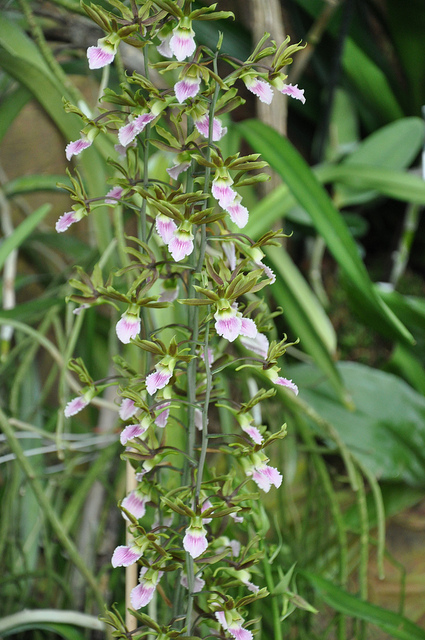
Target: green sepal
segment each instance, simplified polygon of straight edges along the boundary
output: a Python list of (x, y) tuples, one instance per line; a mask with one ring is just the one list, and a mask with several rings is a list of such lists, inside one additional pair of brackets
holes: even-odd
[(261, 389), (246, 403), (242, 403), (240, 409), (237, 413), (241, 414), (242, 413), (246, 413), (250, 411), (253, 407), (267, 399), (273, 397), (276, 393), (276, 389), (272, 388), (267, 390)]
[(147, 340), (143, 340), (137, 337), (133, 340), (133, 344), (148, 352), (158, 355), (164, 356), (167, 352), (165, 345), (160, 341), (153, 342)]
[(83, 358), (69, 359), (68, 366), (69, 369), (77, 374), (81, 382), (89, 386), (93, 386), (94, 382), (87, 369), (82, 359)]
[(179, 6), (174, 2), (170, 0), (154, 0), (154, 3), (159, 6), (163, 10), (177, 18), (183, 17), (183, 13)]
[(268, 596), (269, 594), (268, 590), (265, 588), (261, 588), (257, 593), (247, 596), (244, 597), (237, 601), (236, 606), (237, 609), (241, 608), (248, 605), (257, 600)]
[[(194, 287), (197, 292), (202, 294), (206, 296), (210, 300), (214, 302), (217, 302), (220, 298), (221, 297), (209, 289), (204, 288), (197, 286), (199, 285), (194, 285)], [(210, 303), (211, 302), (207, 303), (210, 304)]]
[(240, 187), (252, 185), (268, 181), (272, 178), (268, 174), (262, 173), (247, 177), (241, 180), (235, 180), (233, 186)]
[(92, 3), (88, 5), (81, 1), (81, 6), (90, 18), (100, 27), (107, 32), (111, 32), (112, 31), (110, 19), (109, 14), (100, 6)]
[(163, 495), (160, 500), (165, 503), (171, 510), (181, 515), (187, 516), (193, 519), (196, 515), (193, 510), (188, 507), (177, 498), (174, 498), (174, 500), (170, 500)]

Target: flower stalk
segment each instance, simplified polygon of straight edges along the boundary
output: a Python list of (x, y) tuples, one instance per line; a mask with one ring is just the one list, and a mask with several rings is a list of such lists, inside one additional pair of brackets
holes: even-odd
[[(262, 540), (250, 540), (253, 523), (254, 487), (266, 492), (280, 488), (282, 474), (270, 464), (265, 449), (286, 434), (285, 426), (273, 433), (256, 421), (262, 418), (257, 405), (274, 394), (276, 384), (298, 393), (296, 384), (280, 375), (279, 360), (289, 346), (286, 340), (269, 342), (266, 335), (272, 316), (259, 292), (276, 278), (264, 262), (263, 247), (279, 244), (283, 234), (271, 230), (255, 242), (240, 232), (250, 216), (238, 188), (261, 181), (264, 164), (257, 154), (224, 156), (219, 141), (228, 132), (220, 117), (243, 104), (237, 89), (245, 83), (256, 96), (270, 103), (274, 87), (303, 102), (303, 90), (286, 85), (283, 69), (300, 45), (278, 47), (265, 36), (247, 61), (230, 60), (234, 71), (221, 79), (220, 67), (222, 36), (215, 51), (196, 43), (196, 21), (231, 18), (230, 12), (216, 10), (216, 4), (193, 9), (191, 2), (133, 0), (131, 9), (119, 4), (120, 19), (99, 5), (82, 6), (107, 35), (88, 50), (88, 62), (93, 69), (113, 64), (121, 42), (143, 47), (145, 74), (132, 73), (119, 92), (105, 87), (102, 100), (115, 106), (92, 121), (70, 103), (66, 110), (79, 114), (84, 124), (80, 139), (67, 146), (69, 158), (84, 152), (101, 132), (118, 140), (112, 189), (105, 188), (105, 195), (89, 199), (78, 174), (68, 189), (74, 206), (58, 223), (60, 233), (87, 216), (104, 202), (137, 215), (136, 236), (124, 228), (122, 215), (115, 216), (115, 229), (122, 267), (107, 274), (100, 262), (89, 275), (80, 268), (70, 283), (76, 291), (70, 298), (81, 307), (111, 305), (119, 315), (114, 334), (119, 351), (114, 358), (120, 421), (120, 439), (127, 470), (127, 494), (119, 504), (127, 529), (126, 545), (118, 545), (111, 559), (114, 570), (126, 567), (126, 605), (135, 611), (123, 620), (112, 610), (105, 618), (122, 640), (135, 633), (152, 638), (205, 637), (218, 634), (239, 640), (252, 640), (247, 619), (250, 604), (268, 595), (267, 588), (252, 583), (248, 568), (260, 562)], [(219, 374), (236, 360), (262, 373), (270, 389), (249, 390), (242, 377), (235, 387), (235, 399), (223, 397)], [(79, 358), (71, 365), (84, 387), (67, 412), (70, 417), (96, 399), (106, 385), (94, 381)], [(172, 155), (168, 182), (149, 174), (149, 160), (154, 152)], [(174, 89), (158, 89), (152, 82), (149, 68), (176, 78)], [(230, 414), (223, 432), (212, 418), (214, 405)], [(164, 59), (150, 63), (153, 45)], [(224, 471), (215, 472), (219, 453)], [(272, 57), (272, 64), (265, 66), (262, 59)], [(169, 584), (179, 585), (170, 594)]]

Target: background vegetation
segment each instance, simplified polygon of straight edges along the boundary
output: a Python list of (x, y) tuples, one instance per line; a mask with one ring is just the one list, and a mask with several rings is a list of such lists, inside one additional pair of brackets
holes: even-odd
[[(251, 95), (223, 141), (226, 155), (250, 147), (268, 161), (278, 176), (266, 193), (246, 189), (243, 200), (251, 205), (248, 232), (254, 239), (275, 225), (292, 234), (285, 246), (268, 251), (268, 261), (277, 274), (272, 304), (283, 312), (276, 320), (277, 332), (300, 340), (284, 373), (299, 385), (300, 396), (270, 403), (267, 420), (272, 424), (288, 423), (288, 437), (276, 446), (274, 461), (285, 473), (281, 490), (269, 498), (271, 522), (262, 524), (275, 544), (272, 562), (264, 562), (265, 583), (273, 594), (270, 613), (262, 608), (262, 638), (268, 638), (272, 616), (282, 616), (282, 638), (425, 638), (424, 579), (419, 572), (425, 561), (413, 531), (424, 529), (425, 457), (425, 332), (423, 208), (425, 195), (420, 156), (425, 139), (421, 110), (425, 100), (425, 15), (420, 0), (344, 0), (282, 0), (279, 27), (309, 44), (293, 65), (290, 80), (305, 88), (306, 106), (291, 101), (287, 122), (283, 105), (278, 116), (278, 132), (264, 122)], [(3, 2), (0, 18), (0, 201), (3, 238), (0, 248), (0, 265), (3, 269), (1, 328), (0, 553), (2, 560), (0, 637), (62, 638), (106, 637), (96, 617), (103, 602), (123, 604), (123, 574), (111, 571), (109, 560), (125, 529), (115, 503), (124, 493), (124, 464), (119, 461), (115, 397), (107, 397), (66, 423), (61, 409), (80, 387), (65, 366), (71, 355), (82, 355), (94, 379), (109, 376), (114, 318), (102, 308), (89, 310), (82, 321), (65, 302), (76, 263), (88, 271), (100, 259), (115, 264), (114, 226), (131, 223), (129, 212), (97, 213), (66, 238), (54, 232), (54, 222), (70, 204), (55, 184), (67, 182), (64, 144), (79, 137), (80, 121), (63, 110), (62, 96), (93, 110), (104, 74), (88, 71), (85, 49), (100, 36), (75, 0)], [(220, 4), (236, 13), (234, 24), (194, 24), (199, 40), (209, 43), (219, 27), (224, 33), (224, 49), (233, 56), (246, 59), (258, 27), (258, 3), (228, 2)], [(112, 168), (106, 163), (113, 141), (101, 135), (77, 162), (90, 197), (105, 193)], [(122, 80), (125, 67), (138, 67), (140, 60), (124, 47), (109, 80), (112, 88)], [(157, 150), (150, 159), (152, 170), (165, 179), (169, 159)], [(398, 550), (410, 547), (409, 556), (396, 555)], [(232, 390), (235, 380), (222, 380)]]

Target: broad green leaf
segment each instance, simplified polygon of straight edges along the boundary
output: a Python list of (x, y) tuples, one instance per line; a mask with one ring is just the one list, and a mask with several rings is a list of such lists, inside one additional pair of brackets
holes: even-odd
[[(344, 160), (342, 165), (370, 165), (392, 169), (403, 169), (409, 166), (413, 162), (420, 151), (423, 144), (425, 131), (423, 121), (418, 118), (411, 117), (398, 120), (383, 127), (369, 136), (351, 153)], [(336, 192), (336, 200), (344, 205), (367, 202), (379, 195), (373, 191), (365, 191), (364, 184), (357, 189), (340, 186)]]
[(4, 240), (0, 246), (0, 269), (2, 268), (8, 256), (14, 249), (18, 249), (23, 242), (33, 231), (49, 212), (51, 208), (51, 204), (45, 204), (35, 211), (29, 216), (17, 227), (13, 233)]
[(318, 593), (319, 597), (323, 599), (325, 603), (337, 611), (351, 617), (366, 621), (382, 629), (392, 637), (401, 640), (425, 640), (425, 630), (421, 628), (403, 616), (359, 599), (359, 598), (346, 592), (345, 590), (319, 575), (303, 570), (298, 570), (298, 574), (304, 577)]
[[(357, 459), (379, 479), (403, 481), (412, 486), (425, 487), (425, 398), (396, 376), (359, 364), (348, 362), (342, 362), (337, 365), (345, 387), (352, 398), (354, 408), (350, 412), (340, 401), (328, 382), (323, 380), (321, 373), (306, 365), (291, 367), (291, 374), (300, 388), (300, 398), (306, 401), (323, 419), (332, 424), (353, 457)], [(314, 424), (314, 429), (321, 428)]]
[(424, 140), (425, 132), (424, 123), (420, 118), (412, 117), (406, 117), (386, 125), (370, 135), (358, 145), (356, 149), (345, 158), (344, 164), (372, 165), (392, 169), (401, 169), (410, 165), (421, 150)]
[(12, 123), (26, 103), (30, 100), (31, 96), (30, 92), (23, 87), (19, 86), (19, 87), (7, 94), (0, 104), (0, 143)]
[(283, 307), (285, 318), (292, 327), (293, 334), (291, 338), (300, 338), (302, 349), (311, 355), (317, 365), (326, 375), (341, 398), (345, 397), (344, 387), (339, 373), (335, 365), (334, 358), (336, 347), (336, 336), (332, 326), (325, 312), (284, 248), (266, 248), (267, 260), (275, 271), (277, 279), (273, 286), (272, 292), (275, 298)]
[[(379, 193), (388, 197), (403, 201), (422, 205), (425, 204), (425, 181), (420, 177), (413, 174), (380, 167), (376, 167), (368, 165), (352, 165), (342, 164), (335, 166), (328, 166), (326, 172), (326, 182), (337, 182), (349, 186), (366, 191), (366, 198), (361, 198), (365, 200), (375, 196)], [(346, 206), (352, 203), (357, 198), (352, 193), (344, 191), (336, 193), (335, 199), (339, 206)], [(377, 193), (369, 194), (371, 189)]]
[(412, 342), (413, 338), (407, 330), (376, 294), (359, 254), (355, 243), (342, 217), (317, 179), (303, 159), (286, 138), (280, 135), (273, 129), (256, 120), (249, 120), (239, 125), (239, 129), (254, 150), (260, 152), (265, 160), (279, 173), (300, 205), (309, 213), (317, 230), (323, 237), (329, 249), (350, 283), (350, 287), (356, 290), (361, 297), (363, 305), (367, 312), (378, 319), (386, 332), (394, 338)]
[[(285, 283), (285, 287), (292, 290), (294, 294), (298, 293), (297, 297), (300, 299), (300, 303), (305, 309), (306, 314), (311, 317), (310, 323), (315, 326), (315, 332), (329, 353), (335, 356), (337, 344), (337, 340), (334, 328), (325, 312), (300, 272), (284, 249), (279, 247), (269, 247), (265, 250), (268, 257), (272, 262), (277, 271), (277, 278)], [(284, 312), (286, 316), (286, 310)]]

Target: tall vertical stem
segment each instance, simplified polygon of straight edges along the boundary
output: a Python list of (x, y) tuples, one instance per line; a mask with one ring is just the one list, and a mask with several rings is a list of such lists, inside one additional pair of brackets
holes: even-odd
[[(195, 508), (199, 498), (208, 441), (208, 409), (212, 383), (212, 378), (208, 360), (209, 322), (205, 326), (204, 357), (207, 381), (205, 398), (202, 415), (202, 438), (201, 451), (197, 471), (195, 498)], [(193, 458), (196, 432), (195, 419), (197, 358), (195, 356), (188, 365), (188, 400), (189, 404), (188, 445), (188, 455)], [(186, 618), (187, 634), (190, 635), (193, 604), (194, 572), (194, 563), (190, 555), (186, 554), (186, 562), (189, 592), (188, 603)], [(209, 112), (209, 125), (208, 146), (206, 156), (207, 161), (210, 161), (213, 132), (214, 114), (220, 86), (216, 84)], [(188, 309), (193, 309), (193, 313), (188, 316), (191, 320), (190, 326), (192, 330), (192, 345), (191, 354), (195, 355), (199, 334), (199, 307), (195, 306)], [(196, 266), (196, 272), (200, 273), (203, 268), (206, 246), (206, 227), (204, 223), (201, 227), (201, 237), (197, 262), (195, 252), (193, 261)], [(211, 168), (207, 166), (204, 173), (204, 193), (209, 194), (209, 187)], [(214, 69), (217, 74), (217, 53), (214, 62)], [(207, 200), (202, 207), (207, 208)]]

